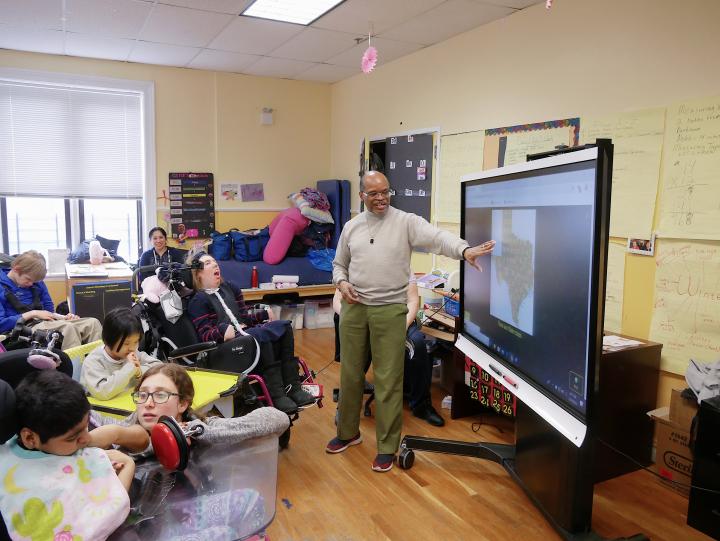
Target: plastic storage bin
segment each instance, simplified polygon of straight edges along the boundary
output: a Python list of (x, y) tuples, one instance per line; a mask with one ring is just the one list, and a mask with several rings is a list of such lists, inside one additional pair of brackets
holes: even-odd
[(306, 300), (305, 303), (304, 326), (309, 329), (324, 328), (333, 328), (334, 324), (333, 317), (334, 313), (331, 300)]
[(304, 326), (304, 318), (305, 304), (289, 304), (287, 305), (282, 305), (281, 310), (280, 319), (285, 320), (291, 320), (293, 329), (302, 329)]
[(459, 302), (452, 299), (448, 297), (445, 307), (445, 312), (449, 315), (457, 318), (460, 314), (460, 306)]
[(153, 460), (138, 463), (131, 491), (131, 513), (125, 523), (110, 537), (110, 541), (136, 541), (140, 539), (169, 539), (194, 537), (222, 541), (246, 539), (262, 531), (272, 522), (275, 512), (277, 480), (278, 439), (275, 435), (239, 443), (207, 445), (197, 441), (192, 447), (188, 466), (183, 472), (169, 472)]

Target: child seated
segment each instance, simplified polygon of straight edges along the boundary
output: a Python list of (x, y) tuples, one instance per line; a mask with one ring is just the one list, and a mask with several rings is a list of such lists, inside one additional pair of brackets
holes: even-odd
[(138, 345), (143, 333), (141, 320), (128, 308), (121, 307), (113, 310), (107, 314), (103, 323), (102, 338), (104, 345), (97, 348), (88, 355), (83, 362), (81, 374), (81, 383), (93, 397), (102, 400), (108, 400), (135, 386), (142, 376), (151, 366), (163, 363), (146, 353), (138, 351)]
[(46, 285), (43, 281), (47, 273), (45, 257), (35, 250), (29, 250), (13, 259), (10, 270), (0, 269), (0, 334), (8, 334), (19, 321), (36, 329), (59, 331), (63, 336), (62, 349), (68, 349), (100, 339), (101, 329), (100, 322), (94, 318), (81, 318), (73, 314), (62, 315), (55, 312), (55, 308)]
[[(81, 386), (65, 374), (52, 370), (31, 372), (16, 388), (16, 411), (19, 433), (0, 448), (0, 510), (11, 539), (105, 539), (123, 522), (129, 511), (128, 490), (132, 481), (135, 467), (133, 460), (118, 451), (105, 451), (91, 446), (95, 442), (88, 431), (90, 405)], [(138, 440), (139, 432), (115, 432), (118, 441), (111, 441), (109, 432), (99, 433), (107, 442), (140, 447), (144, 442)]]

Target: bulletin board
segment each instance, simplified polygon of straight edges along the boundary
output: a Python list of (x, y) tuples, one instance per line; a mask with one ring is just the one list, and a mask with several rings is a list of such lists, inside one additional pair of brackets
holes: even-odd
[(170, 215), (169, 221), (171, 230), (171, 237), (180, 241), (190, 238), (208, 238), (215, 229), (214, 178), (213, 173), (169, 173), (169, 193)]
[(486, 170), (526, 162), (526, 155), (553, 150), (559, 145), (574, 146), (579, 144), (580, 118), (569, 118), (565, 119), (505, 127), (485, 130), (483, 161), (483, 169)]
[(429, 221), (431, 217), (431, 201), (433, 186), (432, 172), (433, 166), (433, 134), (429, 133), (393, 137), (387, 138), (385, 149), (385, 174), (395, 192), (392, 202), (393, 206), (407, 212), (415, 213)]

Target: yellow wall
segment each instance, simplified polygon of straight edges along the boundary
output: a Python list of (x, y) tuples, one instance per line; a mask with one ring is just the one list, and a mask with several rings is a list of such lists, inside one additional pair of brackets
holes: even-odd
[[(331, 170), (334, 177), (352, 179), (357, 188), (357, 152), (362, 138), (439, 126), (444, 134), (579, 116), (599, 115), (668, 105), (689, 98), (717, 95), (720, 87), (718, 23), (720, 19), (720, 3), (715, 0), (576, 0), (555, 2), (550, 11), (542, 3), (380, 67), (369, 76), (358, 75), (332, 86), (332, 137)], [(653, 307), (654, 258), (629, 255), (626, 260), (623, 332), (647, 339)], [(669, 387), (684, 387), (683, 378), (663, 373), (659, 393), (660, 405), (669, 402)], [(430, 266), (427, 257), (420, 262)]]

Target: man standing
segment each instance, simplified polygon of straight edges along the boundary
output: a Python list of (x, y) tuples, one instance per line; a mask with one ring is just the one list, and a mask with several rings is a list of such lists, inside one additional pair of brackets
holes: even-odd
[(448, 232), (436, 228), (417, 215), (404, 212), (389, 205), (392, 194), (387, 178), (381, 173), (370, 170), (360, 181), (360, 197), (367, 209), (345, 225), (338, 243), (333, 268), (333, 280), (343, 298), (340, 321), (340, 337), (342, 357), (339, 407), (341, 414), (338, 422), (337, 435), (326, 447), (327, 453), (338, 453), (363, 441), (359, 429), (359, 419), (364, 383), (364, 366), (369, 346), (372, 351), (376, 404), (376, 432), (378, 453), (372, 465), (373, 470), (383, 472), (391, 470), (400, 440), (402, 426), (403, 366), (406, 334), (407, 296), (411, 256), (413, 249), (422, 249), (456, 259), (463, 259), (475, 267), (478, 258), (493, 251), (494, 240), (475, 247)]

